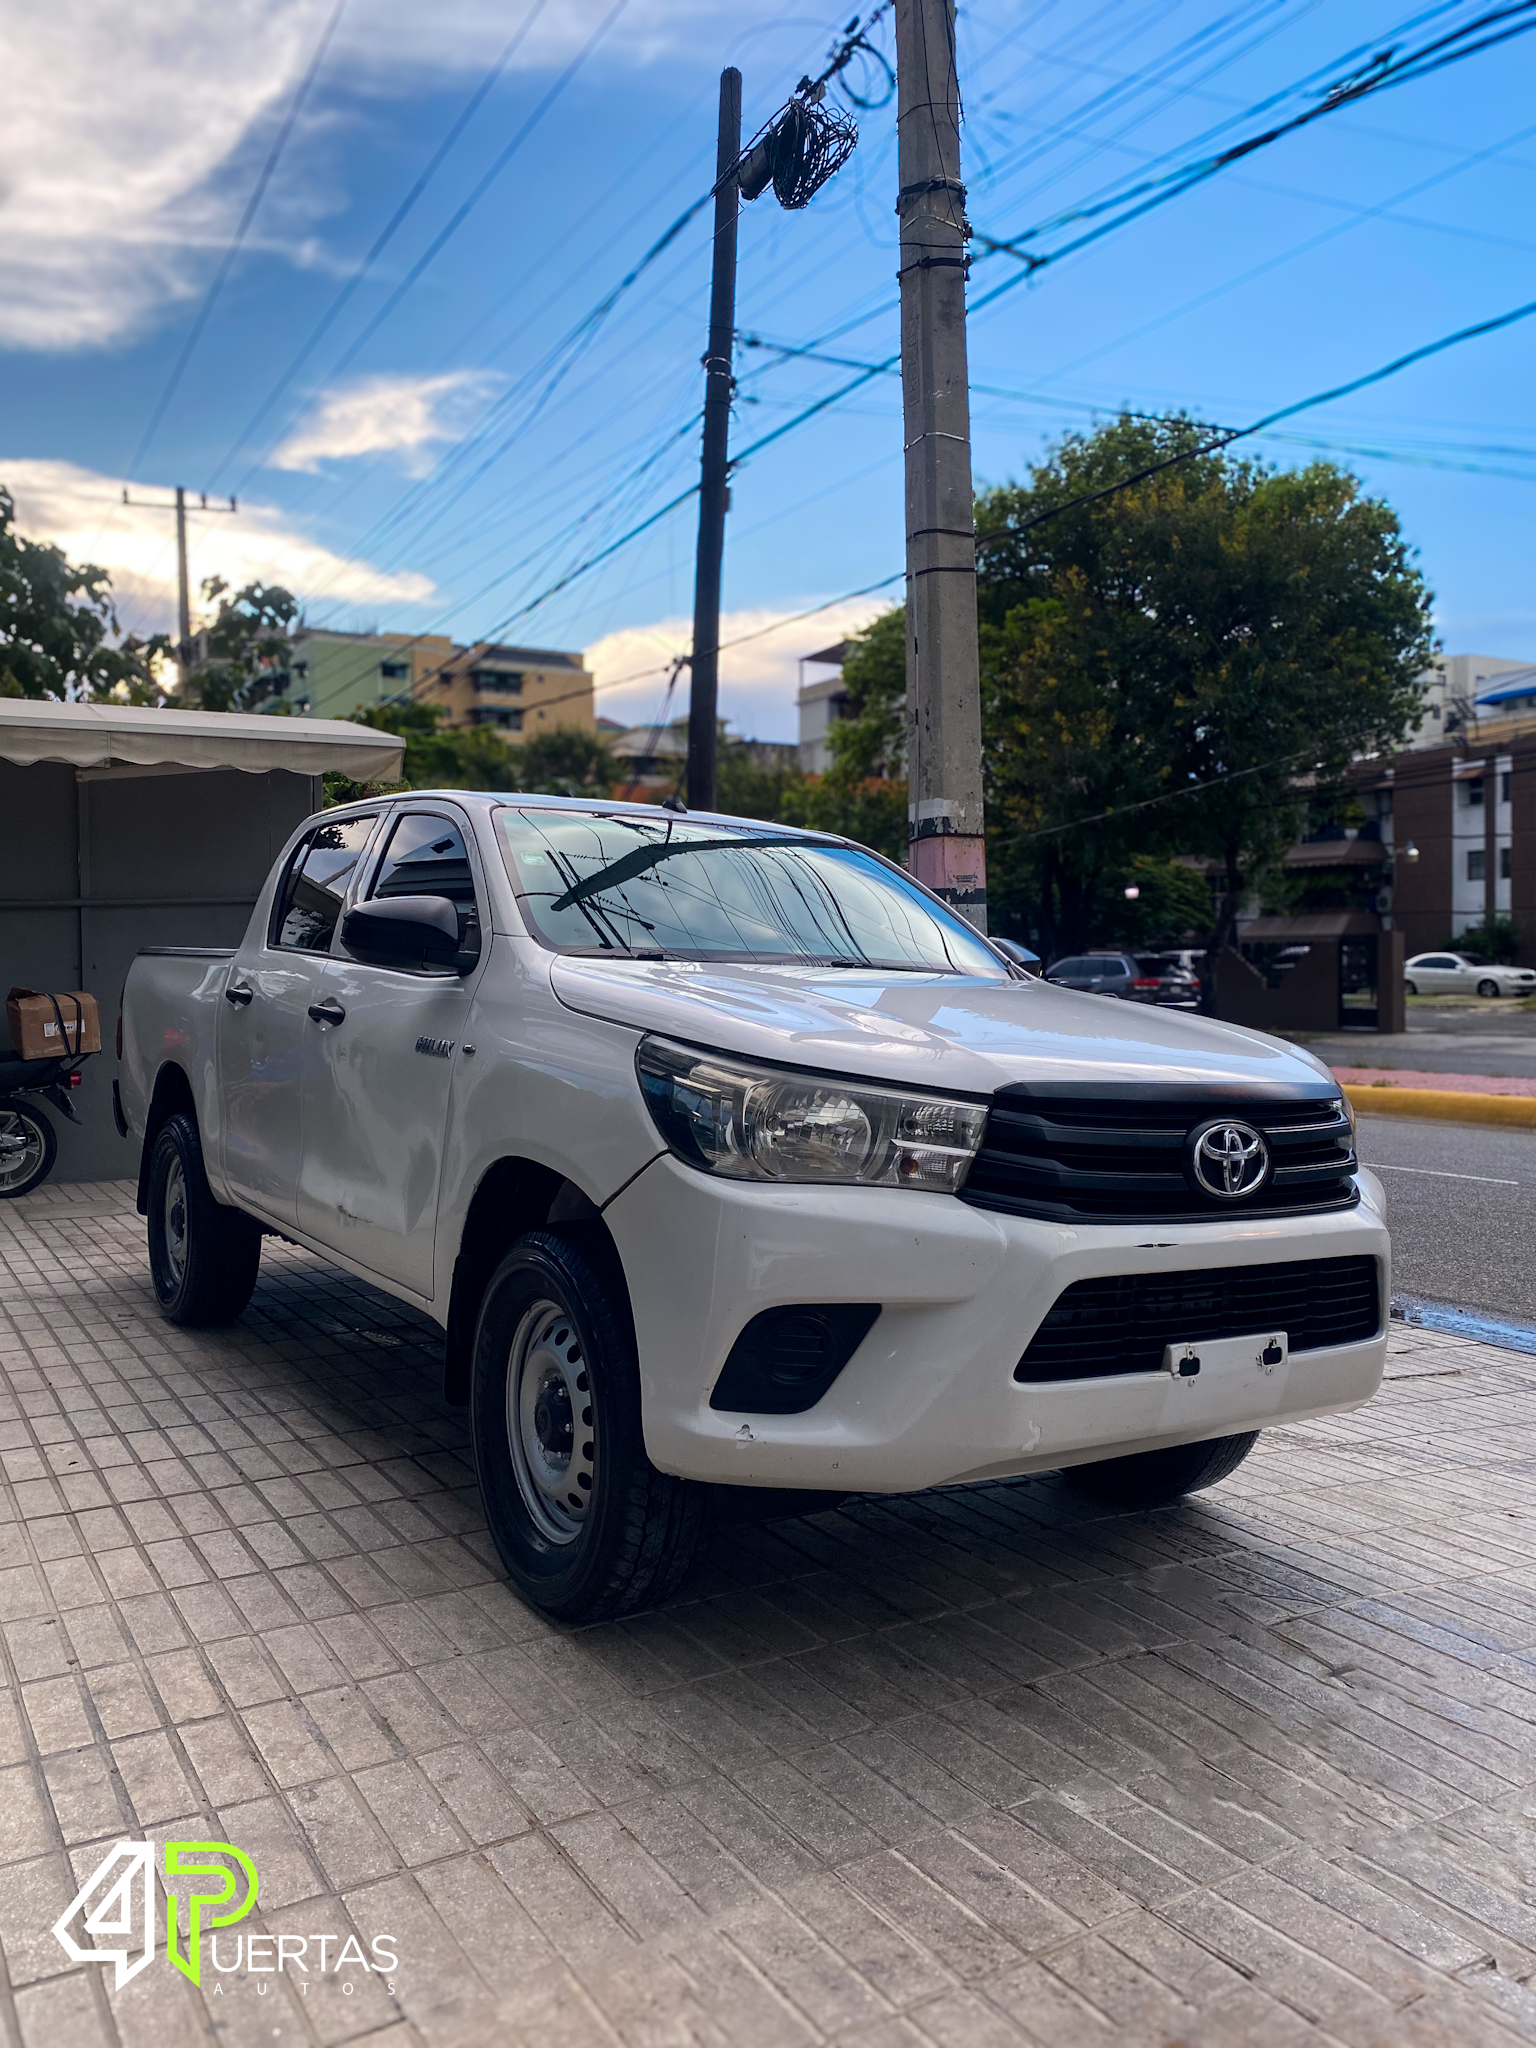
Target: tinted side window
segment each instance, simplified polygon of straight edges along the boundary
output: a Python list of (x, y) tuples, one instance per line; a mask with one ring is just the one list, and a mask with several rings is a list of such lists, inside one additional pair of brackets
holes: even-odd
[(460, 828), (441, 815), (406, 813), (395, 822), (369, 892), (372, 899), (406, 896), (443, 896), (456, 905), (460, 916), (461, 972), (478, 957), (480, 941), (473, 874)]
[(458, 828), (442, 816), (407, 814), (397, 820), (369, 895), (378, 898), (407, 895), (441, 895), (460, 905), (473, 908), (475, 899), (473, 879), (466, 847)]
[(328, 952), (350, 879), (374, 829), (376, 817), (368, 816), (319, 825), (296, 850), (273, 910), (270, 942), (277, 947), (317, 952)]
[(1050, 968), (1049, 973), (1070, 976), (1080, 975), (1083, 971), (1083, 962), (1076, 958), (1069, 958), (1057, 962)]

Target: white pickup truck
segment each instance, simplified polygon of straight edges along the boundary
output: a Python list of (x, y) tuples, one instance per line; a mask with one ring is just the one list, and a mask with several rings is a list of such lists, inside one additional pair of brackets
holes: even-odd
[(1293, 1046), (1200, 1018), (1055, 988), (1025, 973), (891, 863), (835, 837), (643, 806), (454, 792), (391, 797), (327, 811), (304, 825), (278, 860), (238, 950), (150, 949), (132, 965), (122, 1015), (121, 1117), (143, 1143), (139, 1188), (158, 1303), (184, 1325), (230, 1320), (250, 1301), (264, 1232), (294, 1240), (424, 1310), (446, 1329), (446, 1395), (468, 1405), (485, 1512), (508, 1573), (545, 1610), (572, 1620), (625, 1611), (676, 1586), (713, 1511), (756, 1487), (798, 1497), (905, 1490), (1055, 1469), (1102, 1502), (1155, 1506), (1225, 1476), (1265, 1426), (1351, 1408), (1372, 1396), (1383, 1372), (1389, 1250), (1379, 1186), (1355, 1161), (1351, 1111), (1326, 1067)]

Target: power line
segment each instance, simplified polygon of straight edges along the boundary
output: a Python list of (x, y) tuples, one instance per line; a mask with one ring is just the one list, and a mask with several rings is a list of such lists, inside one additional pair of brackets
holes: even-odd
[(323, 60), (348, 0), (336, 0), (308, 67), (293, 96), (236, 229), (193, 322), (128, 467), (129, 478), (135, 476), (175, 394), (257, 212)]
[[(1512, 5), (1497, 9), (1398, 58), (1390, 51), (1381, 52), (1360, 75), (1340, 79), (1318, 104), (1216, 153), (1178, 167), (1158, 178), (1141, 180), (1104, 199), (1069, 210), (1005, 240), (978, 234), (974, 237), (988, 254), (1004, 254), (1020, 260), (1030, 274), (1083, 248), (1184, 193), (1259, 150), (1343, 108), (1398, 85), (1419, 79), (1536, 29), (1536, 0), (1515, 0)], [(1042, 254), (1022, 246), (1080, 220), (1100, 223), (1058, 248)]]
[(1501, 330), (1536, 314), (1536, 300), (1423, 345), (1364, 375), (1273, 411), (1242, 428), (1225, 430), (1190, 448), (1152, 464), (1112, 484), (1069, 498), (1014, 526), (976, 535), (978, 547), (1017, 536), (1072, 509), (1095, 503), (1193, 459), (1219, 452), (1237, 441), (1257, 435), (1281, 421), (1386, 380), (1413, 365), (1470, 340)]
[(422, 172), (417, 177), (365, 255), (252, 416), (210, 473), (210, 487), (224, 468), (251, 439), (351, 299), (426, 190), (541, 13), (548, 0), (534, 0), (526, 16), (457, 115)]
[[(628, 5), (628, 0), (617, 0), (505, 147), (374, 316), (333, 365), (329, 374), (332, 380), (344, 373), (376, 334), (485, 195), (580, 69), (609, 29)], [(238, 488), (242, 490), (265, 465), (275, 445), (275, 441), (249, 466)]]

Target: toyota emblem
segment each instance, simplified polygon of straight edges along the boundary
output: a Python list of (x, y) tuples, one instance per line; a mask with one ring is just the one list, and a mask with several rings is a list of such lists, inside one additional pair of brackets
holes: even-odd
[(1205, 1126), (1192, 1135), (1190, 1159), (1195, 1180), (1205, 1193), (1227, 1201), (1254, 1195), (1269, 1177), (1271, 1161), (1267, 1142), (1254, 1127), (1235, 1121), (1221, 1121)]

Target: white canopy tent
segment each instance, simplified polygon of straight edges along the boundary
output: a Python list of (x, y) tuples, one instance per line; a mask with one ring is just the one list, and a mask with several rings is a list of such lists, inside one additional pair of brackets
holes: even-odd
[(400, 777), (404, 742), (396, 736), (347, 721), (136, 707), (127, 705), (0, 699), (0, 759), (25, 767), (53, 761), (92, 771), (132, 766), (141, 769), (232, 769), (251, 774), (282, 770), (311, 778), (335, 772), (361, 782), (392, 782)]
[(231, 947), (239, 943), (272, 863), (298, 824), (324, 806), (324, 775), (337, 772), (358, 783), (388, 785), (400, 780), (404, 743), (396, 736), (345, 721), (0, 698), (0, 998), (12, 983), (43, 990), (87, 989), (97, 997), (103, 1022), (103, 1053), (86, 1061), (83, 1085), (73, 1099), (79, 1126), (60, 1122), (59, 1179), (115, 1178), (136, 1172), (137, 1152), (114, 1128), (110, 1091), (116, 1068), (111, 1037), (124, 978), (140, 948), (169, 945)]

